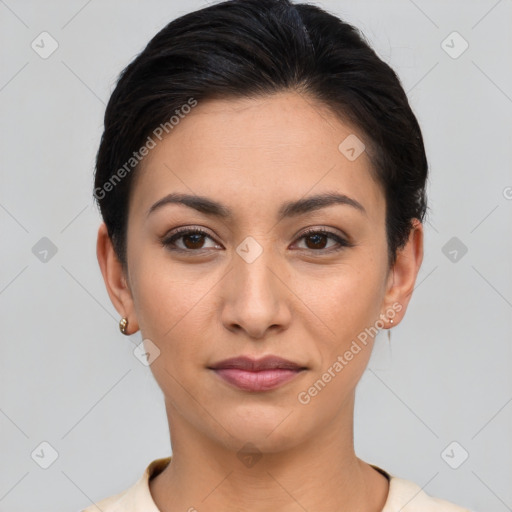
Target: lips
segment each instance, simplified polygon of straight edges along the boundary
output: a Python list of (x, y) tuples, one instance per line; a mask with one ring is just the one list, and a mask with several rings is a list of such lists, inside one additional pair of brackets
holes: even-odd
[(210, 369), (236, 369), (254, 372), (266, 370), (282, 369), (291, 370), (296, 370), (305, 369), (305, 368), (294, 362), (276, 356), (270, 355), (259, 359), (253, 359), (249, 357), (243, 356), (227, 359), (211, 366)]
[(220, 377), (225, 381), (238, 388), (247, 391), (267, 391), (275, 388), (289, 381), (294, 378), (300, 373), (307, 368), (296, 363), (276, 356), (269, 356), (259, 359), (254, 359), (243, 356), (224, 360), (209, 367)]

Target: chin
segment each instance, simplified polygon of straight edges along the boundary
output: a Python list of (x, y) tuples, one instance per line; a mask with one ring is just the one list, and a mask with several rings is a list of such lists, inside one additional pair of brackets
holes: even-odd
[[(220, 422), (226, 430), (222, 429), (223, 444), (229, 444), (230, 449), (237, 452), (245, 445), (249, 443), (255, 446), (259, 451), (267, 453), (276, 453), (293, 447), (301, 442), (301, 437), (307, 437), (307, 433), (301, 432), (297, 427), (297, 417), (285, 408), (265, 411), (265, 407), (251, 406), (251, 414), (245, 414), (241, 412), (234, 417), (229, 414), (225, 416), (218, 416)], [(226, 431), (233, 435), (227, 435)], [(293, 418), (292, 422), (287, 420)]]

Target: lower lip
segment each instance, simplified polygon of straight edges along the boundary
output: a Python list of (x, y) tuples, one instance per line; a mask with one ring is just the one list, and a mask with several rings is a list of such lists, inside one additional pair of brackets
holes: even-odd
[(265, 391), (274, 389), (296, 377), (302, 370), (276, 369), (257, 371), (247, 371), (239, 369), (231, 369), (215, 369), (214, 371), (222, 378), (229, 383), (243, 390), (250, 391)]

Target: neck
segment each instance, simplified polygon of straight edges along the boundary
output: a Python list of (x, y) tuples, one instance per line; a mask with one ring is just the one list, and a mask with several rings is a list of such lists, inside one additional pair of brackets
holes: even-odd
[[(251, 451), (248, 443), (230, 438), (223, 444), (206, 436), (183, 418), (170, 404), (166, 404), (172, 440), (173, 452), (171, 463), (158, 475), (150, 481), (150, 491), (157, 506), (161, 512), (171, 512), (178, 510), (209, 512), (246, 510), (252, 512), (265, 512), (271, 509), (287, 512), (306, 510), (338, 511), (342, 508), (356, 512), (381, 512), (388, 494), (389, 482), (384, 476), (367, 464), (356, 457), (353, 446), (353, 414), (349, 416), (350, 421), (342, 421), (346, 414), (341, 415), (325, 425), (323, 431), (318, 432), (299, 443), (291, 445), (289, 439), (283, 438), (278, 440), (278, 429), (253, 444), (259, 447)], [(244, 446), (242, 452), (234, 446)], [(353, 399), (350, 407), (353, 412)]]

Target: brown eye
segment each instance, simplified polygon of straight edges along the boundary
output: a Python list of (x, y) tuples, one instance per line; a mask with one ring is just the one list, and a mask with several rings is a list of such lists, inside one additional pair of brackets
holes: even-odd
[[(161, 244), (171, 250), (190, 252), (197, 252), (208, 247), (204, 247), (205, 239), (207, 238), (213, 241), (213, 240), (208, 233), (200, 229), (194, 229), (186, 228), (178, 231), (162, 240)], [(176, 242), (181, 241), (181, 246)]]
[[(317, 233), (318, 234), (309, 235), (305, 237), (306, 243), (310, 249), (324, 249), (329, 237), (325, 234)], [(307, 241), (311, 241), (311, 245), (308, 245)]]
[[(206, 239), (214, 241), (210, 235), (204, 230), (196, 228), (197, 229), (184, 228), (175, 232), (161, 241), (162, 245), (172, 251), (193, 252), (199, 252), (210, 247), (204, 246)], [(325, 230), (310, 230), (300, 236), (299, 240), (305, 240), (306, 247), (301, 249), (309, 250), (315, 252), (326, 252), (337, 251), (353, 245), (346, 240), (333, 232)], [(335, 243), (328, 247), (329, 240)]]
[(201, 249), (204, 242), (204, 235), (199, 233), (191, 233), (193, 234), (186, 235), (182, 235), (181, 239), (182, 238), (185, 246), (189, 249)]
[[(300, 240), (305, 240), (306, 249), (316, 251), (314, 252), (323, 251), (327, 251), (327, 252), (340, 250), (345, 247), (349, 247), (352, 245), (343, 238), (332, 232), (325, 230), (310, 230), (300, 236)], [(334, 247), (325, 247), (330, 239), (335, 242)]]

